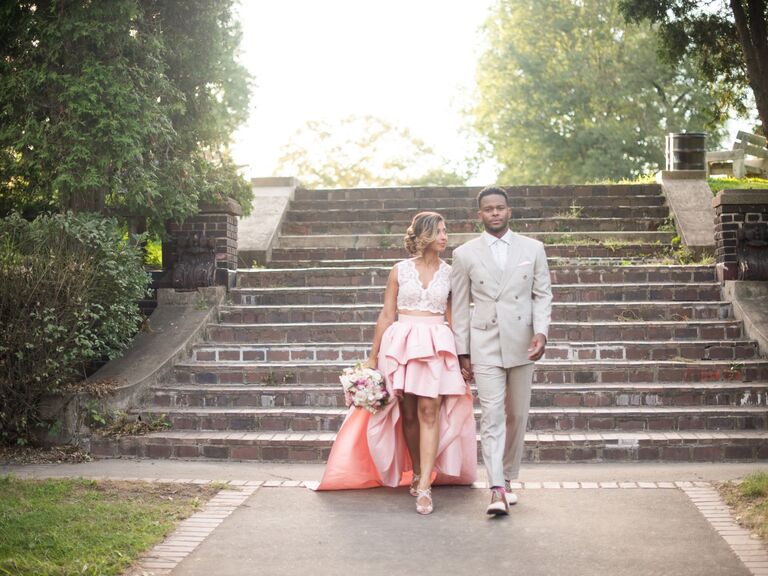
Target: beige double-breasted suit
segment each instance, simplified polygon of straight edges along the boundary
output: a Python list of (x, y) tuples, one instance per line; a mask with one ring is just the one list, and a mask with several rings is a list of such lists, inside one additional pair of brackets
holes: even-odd
[[(528, 358), (532, 337), (538, 333), (547, 336), (550, 322), (552, 297), (550, 277), (543, 243), (512, 232), (509, 238), (503, 270), (497, 265), (485, 234), (454, 249), (451, 278), (452, 304), (452, 322), (458, 355), (470, 355), (482, 411), (481, 422), (482, 453), (491, 486), (503, 486), (504, 481), (517, 478), (524, 447), (524, 439), (530, 402), (534, 363)], [(470, 302), (474, 303), (474, 310), (470, 312)]]

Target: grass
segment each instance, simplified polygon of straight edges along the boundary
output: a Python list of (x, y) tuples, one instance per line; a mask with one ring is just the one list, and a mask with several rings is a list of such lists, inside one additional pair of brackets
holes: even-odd
[(759, 189), (768, 189), (768, 179), (756, 178), (744, 178), (740, 179), (724, 177), (722, 178), (708, 178), (708, 184), (715, 196), (719, 191), (727, 189), (756, 188)]
[(718, 486), (721, 495), (727, 504), (733, 509), (734, 515), (742, 526), (757, 534), (764, 542), (768, 543), (768, 472), (756, 472), (747, 476), (739, 483), (727, 482)]
[(10, 477), (0, 477), (0, 576), (117, 575), (122, 573), (143, 553), (159, 542), (172, 531), (178, 522), (194, 513), (219, 488), (210, 486), (79, 480), (27, 480)]

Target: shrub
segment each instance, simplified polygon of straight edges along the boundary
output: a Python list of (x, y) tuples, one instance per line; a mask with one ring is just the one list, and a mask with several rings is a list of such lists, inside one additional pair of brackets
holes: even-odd
[(40, 402), (49, 393), (64, 393), (83, 378), (88, 367), (95, 360), (115, 357), (126, 348), (142, 320), (136, 301), (146, 294), (149, 278), (142, 265), (142, 256), (137, 244), (125, 238), (116, 221), (93, 215), (66, 213), (26, 221), (16, 213), (0, 221), (0, 378), (0, 441), (24, 443), (32, 439), (41, 425)]

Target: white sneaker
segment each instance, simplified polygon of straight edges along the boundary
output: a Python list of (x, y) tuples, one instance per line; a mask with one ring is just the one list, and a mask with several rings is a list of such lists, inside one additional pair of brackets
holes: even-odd
[(516, 504), (518, 501), (518, 496), (512, 491), (511, 487), (511, 483), (509, 480), (505, 480), (505, 493), (507, 504), (510, 506)]

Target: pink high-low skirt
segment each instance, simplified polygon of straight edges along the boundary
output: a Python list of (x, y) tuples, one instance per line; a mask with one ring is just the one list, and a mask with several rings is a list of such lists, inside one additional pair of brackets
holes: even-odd
[[(442, 316), (400, 315), (398, 320), (384, 332), (377, 363), (390, 394), (397, 388), (409, 393), (429, 397), (443, 396), (439, 417), (439, 442), (433, 484), (470, 484), (476, 479), (477, 457), (476, 432), (472, 397), (461, 375), (452, 332)], [(384, 486), (408, 485), (412, 476), (412, 465), (403, 434), (400, 403), (394, 399), (374, 415), (363, 409), (350, 408), (333, 445), (319, 490), (357, 489)]]

